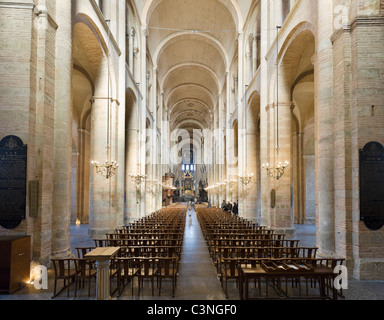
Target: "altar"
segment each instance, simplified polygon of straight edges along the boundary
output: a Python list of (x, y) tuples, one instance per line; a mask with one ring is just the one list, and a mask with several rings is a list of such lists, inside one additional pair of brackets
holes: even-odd
[(182, 196), (185, 200), (186, 201), (194, 201), (195, 197), (195, 181), (193, 173), (189, 172), (191, 171), (185, 171), (182, 177)]

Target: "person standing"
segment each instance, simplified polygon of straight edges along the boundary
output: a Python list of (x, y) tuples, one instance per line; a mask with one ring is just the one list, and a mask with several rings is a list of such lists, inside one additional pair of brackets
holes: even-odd
[(227, 207), (227, 211), (230, 212), (232, 211), (232, 205), (230, 201), (228, 201)]
[(235, 216), (236, 215), (237, 217), (238, 213), (238, 199), (234, 204), (233, 208), (233, 212)]

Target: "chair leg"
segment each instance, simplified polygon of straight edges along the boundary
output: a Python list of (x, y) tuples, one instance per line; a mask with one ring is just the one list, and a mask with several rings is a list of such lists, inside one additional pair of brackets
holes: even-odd
[(76, 277), (75, 282), (75, 290), (74, 297), (77, 297), (77, 292), (78, 280)]
[(70, 280), (68, 280), (67, 291), (67, 297), (69, 297), (69, 292), (70, 284)]
[(172, 296), (174, 299), (175, 296), (175, 292), (176, 280), (177, 279), (173, 278), (173, 287)]
[(52, 297), (53, 299), (56, 295), (57, 281), (56, 277), (55, 279), (54, 284), (54, 292)]

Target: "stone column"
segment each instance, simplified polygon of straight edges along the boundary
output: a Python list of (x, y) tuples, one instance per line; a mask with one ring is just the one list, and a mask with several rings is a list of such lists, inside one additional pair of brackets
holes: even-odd
[(246, 200), (246, 206), (243, 217), (256, 223), (257, 218), (257, 214), (258, 208), (257, 203), (259, 195), (257, 191), (258, 187), (258, 181), (257, 177), (259, 173), (258, 152), (259, 147), (258, 144), (258, 135), (257, 128), (258, 108), (252, 102), (247, 109), (246, 124), (246, 162), (247, 166), (248, 174), (253, 174), (252, 180), (250, 182), (245, 188), (245, 192), (244, 196)]
[[(158, 162), (157, 130), (158, 125), (157, 122), (157, 65), (154, 65), (152, 75), (152, 105), (153, 119), (152, 138), (151, 136), (152, 142), (152, 163), (151, 161), (152, 169), (152, 180), (159, 179), (158, 174)], [(152, 197), (152, 211), (156, 211), (158, 209), (157, 204), (157, 187), (155, 183), (153, 183), (152, 188), (153, 192)]]
[[(245, 173), (247, 169), (245, 161), (246, 154), (245, 137), (245, 115), (246, 101), (244, 101), (245, 93), (244, 70), (244, 34), (241, 30), (238, 35), (238, 94), (236, 98), (238, 102), (238, 157), (239, 155), (238, 164), (238, 174)], [(244, 210), (245, 201), (244, 196), (244, 192), (245, 190), (243, 185), (240, 181), (237, 190), (236, 199), (231, 199), (234, 201), (239, 200), (239, 214), (245, 211)]]
[(134, 68), (133, 64), (134, 58), (134, 39), (135, 35), (133, 30), (129, 24), (128, 35), (128, 63), (131, 73), (134, 74)]
[[(139, 107), (140, 119), (139, 117), (140, 125), (140, 139), (139, 160), (140, 174), (143, 175), (149, 174), (146, 171), (146, 118), (147, 92), (147, 84), (146, 86), (147, 78), (147, 63), (146, 59), (147, 45), (147, 31), (145, 25), (141, 29), (141, 36), (140, 51), (138, 56), (140, 57), (140, 74), (138, 77), (140, 80), (140, 88), (142, 99), (140, 103), (142, 105)], [(146, 184), (142, 182), (141, 187), (141, 193), (140, 212), (142, 218), (147, 214), (146, 207)]]
[[(231, 145), (231, 138), (232, 132), (230, 122), (230, 97), (231, 93), (230, 80), (230, 74), (229, 70), (227, 70), (226, 75), (226, 112), (225, 117), (226, 139), (226, 179), (229, 180), (231, 179), (231, 161), (233, 161), (233, 157)], [(231, 189), (229, 185), (227, 184), (225, 196), (225, 199), (228, 199)]]
[(335, 224), (334, 201), (334, 138), (333, 133), (334, 129), (333, 110), (333, 53), (331, 40), (330, 38), (333, 32), (333, 1), (318, 1), (318, 36), (317, 53), (315, 59), (315, 97), (316, 155), (316, 169), (317, 201), (318, 205), (317, 210), (317, 244), (320, 254), (329, 255), (333, 255), (335, 248)]
[[(276, 192), (276, 199), (275, 208), (273, 209), (274, 215), (274, 228), (289, 235), (293, 235), (294, 229), (292, 213), (291, 194), (291, 165), (286, 168), (284, 176), (278, 180), (275, 178), (271, 178), (271, 184)], [(279, 146), (279, 151), (277, 155), (276, 148), (270, 163), (270, 164), (276, 167), (279, 162), (291, 161), (291, 123), (292, 121), (291, 102), (279, 102), (278, 107), (279, 114), (277, 119), (277, 113), (276, 105), (273, 111), (274, 117), (271, 122), (275, 124), (276, 135), (277, 133), (277, 122), (278, 120)]]
[[(107, 160), (107, 122), (108, 118), (107, 114), (108, 110), (108, 60), (104, 58), (101, 65), (99, 75), (95, 85), (95, 96), (93, 100), (91, 118), (91, 161), (97, 161), (101, 164)], [(95, 168), (91, 166), (90, 193), (90, 214), (89, 233), (91, 238), (100, 237), (104, 237), (106, 233), (110, 231), (110, 227), (111, 187), (112, 189), (111, 180), (97, 174)]]
[[(256, 33), (253, 37), (253, 51), (252, 49), (253, 58), (252, 56), (253, 73), (252, 77), (254, 77), (258, 68), (258, 38), (259, 38)], [(257, 32), (257, 27), (256, 30), (255, 32)]]
[(78, 163), (78, 170), (79, 174), (77, 176), (77, 190), (76, 213), (76, 217), (80, 222), (82, 224), (89, 224), (89, 187), (90, 167), (90, 163), (89, 148), (86, 147), (90, 144), (90, 132), (84, 129), (79, 129), (79, 141), (80, 157)]
[[(260, 64), (260, 90), (261, 94), (260, 99), (260, 159), (261, 163), (265, 163), (269, 161), (268, 154), (268, 114), (267, 107), (269, 102), (268, 97), (269, 88), (268, 85), (268, 71), (266, 59), (261, 59)], [(268, 226), (270, 225), (269, 205), (268, 201), (270, 192), (269, 179), (263, 169), (260, 176), (261, 192), (261, 211), (260, 224)], [(261, 13), (260, 44), (260, 56), (263, 57), (267, 54), (268, 48), (268, 12), (269, 0), (261, 0)]]
[(59, 27), (56, 32), (56, 71), (54, 121), (54, 159), (53, 182), (52, 209), (52, 257), (65, 257), (69, 256), (71, 252), (70, 243), (70, 199), (71, 195), (72, 141), (71, 123), (72, 117), (71, 109), (72, 99), (71, 93), (72, 55), (72, 34), (71, 1), (58, 1), (56, 9), (56, 20)]

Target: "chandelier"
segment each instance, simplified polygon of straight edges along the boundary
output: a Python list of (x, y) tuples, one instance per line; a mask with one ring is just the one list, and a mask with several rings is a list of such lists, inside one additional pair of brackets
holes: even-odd
[(130, 176), (131, 180), (135, 183), (138, 188), (142, 182), (146, 180), (147, 176), (145, 175), (133, 174), (128, 175)]
[(277, 179), (278, 181), (285, 173), (285, 169), (288, 167), (289, 163), (288, 161), (283, 162), (285, 163), (279, 162), (277, 163), (276, 167), (272, 167), (267, 163), (262, 165), (262, 168), (267, 170), (267, 175)]
[[(91, 163), (96, 169), (96, 173), (108, 179), (116, 174), (116, 171), (119, 166), (117, 162), (114, 160), (107, 160), (103, 163), (99, 163), (98, 161), (91, 161)], [(107, 151), (107, 159), (109, 159), (108, 154), (109, 156), (109, 151)], [(111, 147), (107, 146), (107, 150), (111, 149), (109, 148)]]
[(232, 179), (227, 179), (229, 180), (224, 180), (225, 183), (229, 185), (230, 190), (231, 189), (237, 181), (238, 180)]
[(262, 168), (267, 170), (267, 175), (272, 177), (278, 180), (283, 177), (285, 173), (285, 169), (288, 167), (289, 163), (288, 161), (283, 162), (279, 161), (278, 162), (279, 156), (279, 101), (279, 81), (278, 83), (279, 77), (278, 59), (279, 51), (279, 30), (282, 26), (276, 26), (277, 34), (277, 43), (276, 48), (277, 46), (276, 67), (277, 72), (276, 85), (277, 90), (276, 111), (276, 119), (277, 137), (276, 142), (277, 140), (276, 155), (277, 163), (273, 168), (269, 163), (263, 164), (262, 163)]
[[(110, 72), (109, 45), (107, 48), (107, 56), (108, 74), (108, 78), (107, 95), (108, 93), (107, 102), (107, 136), (106, 141), (107, 139), (106, 152), (106, 158), (105, 162), (101, 163), (97, 161), (91, 161), (91, 163), (96, 169), (96, 173), (108, 179), (116, 174), (117, 169), (119, 165), (118, 165), (117, 161), (111, 159), (111, 143), (110, 145), (111, 137), (110, 139), (111, 133), (111, 119), (110, 115), (111, 107), (111, 101), (114, 101), (110, 97)], [(110, 27), (108, 23), (108, 43), (110, 39)], [(110, 23), (110, 20), (106, 20), (106, 22)]]
[(254, 175), (253, 173), (249, 174), (247, 174), (243, 173), (245, 174), (239, 175), (239, 177), (241, 181), (244, 185), (248, 185), (251, 181)]

